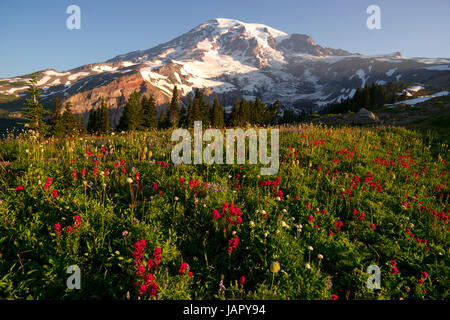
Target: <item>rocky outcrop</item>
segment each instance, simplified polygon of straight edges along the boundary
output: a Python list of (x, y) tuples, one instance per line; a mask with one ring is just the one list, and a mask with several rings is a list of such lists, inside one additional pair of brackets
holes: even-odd
[(89, 110), (98, 107), (102, 98), (104, 98), (109, 107), (110, 119), (112, 125), (115, 126), (118, 124), (129, 95), (135, 90), (142, 96), (153, 96), (157, 105), (161, 105), (165, 104), (169, 101), (169, 97), (158, 88), (143, 79), (140, 73), (136, 73), (130, 75), (124, 76), (112, 81), (106, 85), (86, 91), (75, 94), (65, 101), (72, 103), (72, 112), (75, 114), (83, 114), (86, 124), (88, 118)]
[(367, 124), (376, 123), (380, 121), (378, 117), (372, 112), (364, 108), (362, 108), (354, 115), (352, 120), (353, 124)]

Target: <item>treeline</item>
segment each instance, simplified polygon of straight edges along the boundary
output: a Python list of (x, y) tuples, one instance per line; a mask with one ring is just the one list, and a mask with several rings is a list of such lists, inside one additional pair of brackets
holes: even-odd
[[(202, 126), (219, 128), (227, 126), (266, 125), (276, 124), (279, 119), (280, 104), (278, 101), (269, 105), (263, 104), (258, 97), (253, 101), (248, 101), (244, 98), (236, 99), (230, 114), (226, 113), (223, 105), (216, 96), (212, 104), (207, 104), (202, 90), (196, 89), (193, 95), (188, 95), (187, 103), (182, 103), (178, 95), (178, 90), (176, 85), (173, 90), (172, 98), (167, 110), (163, 108), (158, 117), (154, 97), (141, 96), (135, 91), (131, 93), (125, 106), (117, 130), (126, 131), (132, 130), (159, 129), (182, 127), (186, 128), (193, 127), (194, 121), (202, 121)], [(53, 136), (59, 138), (87, 133), (94, 134), (109, 134), (112, 130), (109, 117), (108, 107), (103, 97), (98, 107), (89, 111), (87, 126), (86, 128), (83, 115), (73, 115), (71, 102), (64, 103), (57, 97), (55, 98), (54, 107), (46, 122), (43, 116), (49, 113), (39, 101), (40, 91), (37, 85), (37, 76), (33, 73), (28, 90), (31, 97), (26, 100), (25, 117), (26, 122), (25, 127), (38, 133), (42, 136)]]
[(375, 110), (380, 108), (386, 104), (394, 103), (405, 99), (404, 95), (397, 94), (407, 87), (407, 83), (401, 82), (393, 82), (382, 85), (377, 85), (374, 83), (370, 86), (366, 83), (365, 88), (358, 88), (352, 98), (347, 98), (339, 103), (329, 104), (320, 113), (344, 113), (349, 111), (356, 112), (365, 107), (368, 110)]
[(63, 107), (60, 99), (56, 96), (53, 110), (50, 117), (48, 127), (48, 135), (60, 138), (67, 136), (74, 136), (87, 133), (94, 134), (107, 134), (111, 132), (108, 108), (104, 99), (102, 98), (99, 107), (90, 110), (88, 119), (87, 128), (85, 127), (84, 118), (82, 114), (75, 115), (72, 113), (70, 101), (64, 104), (64, 111), (62, 112)]
[(141, 98), (136, 91), (130, 94), (117, 128), (119, 130), (139, 130), (151, 128), (165, 129), (169, 128), (180, 127), (188, 128), (193, 127), (194, 121), (201, 121), (204, 127), (214, 127), (256, 125), (266, 125), (275, 124), (277, 119), (280, 108), (279, 103), (277, 102), (268, 106), (258, 98), (253, 101), (248, 101), (245, 99), (236, 99), (230, 114), (226, 114), (223, 104), (219, 102), (217, 96), (213, 101), (212, 105), (205, 102), (205, 98), (202, 90), (196, 89), (193, 95), (188, 95), (187, 100), (187, 107), (179, 99), (177, 86), (173, 90), (171, 102), (166, 109), (162, 109), (158, 117), (155, 106), (155, 100), (151, 95), (148, 99), (145, 95)]
[(26, 119), (25, 127), (33, 131), (41, 136), (54, 136), (60, 138), (65, 136), (85, 133), (84, 120), (82, 115), (76, 116), (72, 113), (71, 105), (68, 101), (64, 106), (64, 111), (61, 100), (57, 97), (53, 109), (47, 123), (43, 117), (49, 113), (39, 101), (40, 91), (37, 86), (37, 74), (32, 74), (28, 90), (30, 94), (30, 98), (26, 99), (25, 104), (25, 121)]

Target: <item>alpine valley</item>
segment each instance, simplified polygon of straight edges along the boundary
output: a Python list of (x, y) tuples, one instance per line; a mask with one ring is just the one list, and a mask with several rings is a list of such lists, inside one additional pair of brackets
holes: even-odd
[[(353, 96), (358, 88), (372, 83), (381, 84), (403, 80), (408, 83), (419, 83), (423, 86), (449, 84), (450, 58), (404, 58), (400, 52), (383, 55), (365, 55), (321, 46), (315, 43), (312, 38), (304, 34), (288, 34), (262, 24), (246, 23), (235, 20), (219, 18), (203, 23), (179, 37), (149, 49), (122, 54), (104, 62), (85, 65), (71, 70), (61, 72), (51, 69), (37, 71), (38, 86), (42, 91), (41, 100), (45, 107), (50, 108), (56, 96), (73, 104), (72, 111), (76, 114), (83, 114), (86, 123), (90, 109), (97, 107), (103, 96), (108, 104), (111, 123), (117, 125), (128, 96), (135, 90), (142, 95), (153, 95), (158, 106), (162, 107), (170, 101), (173, 87), (177, 85), (182, 100), (196, 88), (204, 88), (206, 97), (218, 97), (228, 110), (236, 98), (252, 99), (258, 97), (264, 102), (270, 103), (279, 100), (283, 109), (299, 110), (308, 109), (319, 110), (327, 104), (337, 102)], [(0, 80), (0, 111), (20, 118), (24, 102), (27, 97), (27, 87), (31, 74)]]

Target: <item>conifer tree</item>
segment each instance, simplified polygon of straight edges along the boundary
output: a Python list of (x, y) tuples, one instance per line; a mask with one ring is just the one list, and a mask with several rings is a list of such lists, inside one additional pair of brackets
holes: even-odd
[(363, 90), (362, 99), (362, 103), (361, 107), (362, 107), (366, 108), (370, 110), (371, 103), (370, 94), (370, 89), (367, 83), (366, 84)]
[(211, 124), (212, 126), (217, 128), (218, 127), (221, 125), (221, 110), (217, 96), (214, 100), (213, 105), (212, 111)]
[(276, 124), (280, 109), (280, 102), (277, 100), (267, 108), (264, 114), (264, 124), (267, 125), (271, 125)]
[(145, 96), (143, 97), (141, 102), (143, 111), (143, 126), (147, 128), (157, 128), (158, 125), (156, 117), (155, 101), (152, 95), (148, 98)]
[(160, 114), (158, 120), (158, 128), (161, 129), (165, 129), (167, 124), (166, 113), (165, 109), (161, 109)]
[(187, 112), (185, 107), (184, 104), (183, 104), (180, 110), (179, 115), (179, 120), (178, 127), (183, 127), (183, 128), (187, 127), (187, 116), (186, 112)]
[(56, 136), (60, 137), (62, 136), (62, 132), (60, 132), (62, 128), (62, 126), (57, 124), (60, 122), (61, 115), (61, 111), (62, 103), (59, 97), (57, 95), (54, 102), (54, 108), (53, 108), (50, 120), (50, 129), (51, 135), (56, 137)]
[(122, 117), (119, 122), (119, 129), (124, 130), (137, 130), (141, 129), (143, 122), (143, 113), (141, 101), (138, 93), (135, 91), (130, 94), (129, 98), (124, 108)]
[(42, 136), (46, 133), (46, 126), (43, 119), (43, 115), (45, 112), (43, 106), (39, 101), (40, 95), (40, 91), (37, 85), (37, 74), (33, 73), (31, 77), (30, 83), (28, 86), (28, 91), (30, 95), (30, 98), (26, 99), (25, 104), (26, 108), (25, 109), (26, 114), (25, 119), (29, 128), (37, 132)]
[(88, 133), (92, 133), (91, 134), (95, 132), (95, 127), (96, 123), (95, 118), (95, 111), (93, 108), (89, 110), (88, 121), (87, 125), (87, 129)]
[(168, 126), (173, 127), (174, 127), (178, 125), (179, 118), (178, 101), (178, 95), (177, 86), (175, 86), (174, 85), (172, 98), (168, 109), (167, 122)]
[(249, 112), (250, 114), (249, 105), (245, 98), (242, 98), (241, 102), (240, 103), (238, 115), (238, 125), (243, 126), (250, 122), (250, 119)]
[(68, 102), (65, 105), (65, 109), (62, 115), (61, 122), (64, 129), (64, 134), (67, 135), (71, 136), (75, 135), (78, 127), (78, 122), (74, 116), (71, 110), (71, 104), (72, 103)]
[(255, 99), (254, 106), (252, 113), (254, 115), (253, 122), (254, 123), (259, 125), (263, 123), (263, 119), (265, 110), (266, 107), (264, 103), (262, 103), (260, 99), (258, 97)]
[(219, 120), (218, 127), (222, 128), (223, 127), (225, 126), (225, 116), (223, 104), (221, 103), (219, 106)]
[(230, 113), (229, 124), (231, 126), (238, 126), (239, 124), (239, 111), (240, 101), (237, 97), (236, 100), (233, 106), (231, 114)]
[(196, 89), (194, 98), (193, 102), (192, 113), (192, 127), (194, 121), (203, 121), (202, 108), (203, 105), (205, 104), (202, 91), (198, 89)]
[(79, 114), (75, 116), (76, 121), (77, 125), (76, 128), (76, 132), (81, 135), (86, 133), (86, 130), (84, 124), (84, 118), (82, 114)]
[(192, 96), (193, 95), (189, 94), (188, 99), (188, 106), (186, 123), (187, 127), (193, 127), (194, 120), (194, 116), (193, 103)]
[(102, 98), (99, 111), (99, 116), (98, 131), (103, 134), (109, 134), (111, 130), (111, 128), (109, 118), (109, 113), (108, 108), (104, 99), (105, 98)]

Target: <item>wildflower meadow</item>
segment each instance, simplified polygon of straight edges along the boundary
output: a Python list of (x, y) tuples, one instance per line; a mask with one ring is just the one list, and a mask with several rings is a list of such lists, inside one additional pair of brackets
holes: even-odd
[[(42, 139), (27, 133), (5, 136), (0, 143), (0, 299), (176, 299), (259, 299), (344, 300), (373, 299), (448, 299), (449, 282), (448, 227), (449, 182), (448, 146), (431, 133), (425, 134), (401, 128), (373, 127), (331, 127), (302, 124), (280, 127), (279, 170), (275, 175), (260, 175), (261, 164), (172, 164), (171, 129), (58, 139)], [(79, 267), (79, 288), (69, 288), (70, 266)], [(379, 288), (370, 288), (369, 266), (379, 267)]]

